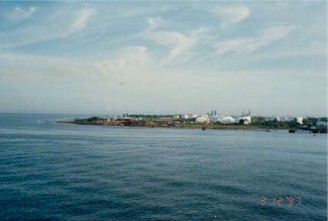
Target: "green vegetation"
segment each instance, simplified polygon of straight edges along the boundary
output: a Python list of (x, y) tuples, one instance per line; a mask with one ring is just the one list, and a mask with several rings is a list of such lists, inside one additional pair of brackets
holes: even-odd
[(84, 119), (76, 119), (75, 118), (74, 123), (79, 124), (93, 124), (97, 125), (102, 123), (103, 121), (103, 119), (99, 117), (93, 116), (95, 117), (92, 117)]
[(256, 126), (261, 128), (274, 129), (296, 129), (299, 125), (295, 120), (291, 121), (284, 121), (286, 122), (279, 121), (275, 120), (277, 119), (267, 121), (260, 119), (259, 119), (249, 124), (252, 126)]

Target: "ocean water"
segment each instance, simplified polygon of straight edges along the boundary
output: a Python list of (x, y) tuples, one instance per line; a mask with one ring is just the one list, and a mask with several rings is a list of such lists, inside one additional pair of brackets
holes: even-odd
[(327, 136), (322, 134), (314, 136), (310, 134), (290, 134), (285, 131), (266, 132), (254, 131), (238, 131), (149, 128), (121, 128), (59, 124), (54, 120), (70, 116), (38, 114), (0, 114), (0, 220), (163, 220), (295, 220), (304, 221), (327, 220)]

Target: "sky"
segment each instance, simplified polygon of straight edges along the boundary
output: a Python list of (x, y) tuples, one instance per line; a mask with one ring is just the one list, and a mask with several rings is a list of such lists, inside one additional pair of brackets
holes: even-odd
[(102, 113), (106, 114), (121, 113), (205, 113), (214, 109), (220, 114), (240, 114), (242, 110), (252, 110), (252, 115), (275, 116), (327, 116), (327, 1), (208, 1), (72, 1), (28, 2), (0, 1), (0, 112), (59, 113)]

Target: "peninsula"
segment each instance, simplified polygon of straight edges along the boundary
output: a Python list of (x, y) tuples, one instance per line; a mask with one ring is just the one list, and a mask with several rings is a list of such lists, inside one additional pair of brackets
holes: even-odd
[(259, 130), (268, 131), (280, 129), (281, 130), (287, 130), (290, 132), (294, 132), (300, 130), (315, 133), (327, 133), (327, 118), (292, 118), (288, 119), (259, 117), (260, 116), (243, 116), (239, 117), (229, 116), (203, 115), (148, 115), (132, 114), (134, 115), (125, 114), (125, 115), (113, 117), (98, 117), (96, 116), (88, 118), (79, 118), (68, 120), (59, 120), (58, 123), (67, 123), (83, 125), (111, 126), (120, 127), (148, 127), (177, 128), (204, 129), (254, 130)]

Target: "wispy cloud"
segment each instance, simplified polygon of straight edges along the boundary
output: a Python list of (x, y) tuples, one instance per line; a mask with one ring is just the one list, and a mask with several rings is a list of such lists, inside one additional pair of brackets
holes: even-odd
[(235, 52), (236, 53), (247, 53), (255, 51), (274, 42), (284, 39), (290, 34), (295, 27), (285, 26), (280, 26), (276, 27), (272, 27), (264, 30), (259, 36), (237, 39), (229, 40), (221, 42), (217, 45), (216, 50), (216, 54), (219, 55), (223, 55), (229, 53)]
[(176, 31), (166, 31), (148, 32), (147, 37), (151, 39), (157, 43), (167, 47), (169, 48), (169, 53), (166, 59), (164, 60), (168, 61), (172, 61), (177, 58), (182, 56), (186, 56), (190, 51), (199, 41), (205, 34), (208, 30), (200, 28), (202, 29), (197, 29), (193, 30), (190, 34), (184, 34), (180, 32)]
[[(122, 4), (114, 2), (57, 2), (46, 4), (39, 2), (15, 2), (5, 1), (0, 8), (0, 111), (11, 110), (27, 111), (26, 106), (36, 111), (46, 107), (48, 111), (59, 110), (76, 111), (87, 110), (103, 111), (107, 106), (109, 114), (114, 109), (121, 111), (155, 111), (159, 109), (163, 111), (204, 111), (219, 102), (224, 111), (238, 110), (242, 106), (270, 114), (273, 108), (290, 107), (310, 113), (314, 110), (318, 113), (325, 113), (326, 95), (327, 25), (325, 3), (320, 2), (305, 4), (278, 6), (274, 1), (263, 4), (254, 2), (209, 2), (205, 3), (183, 2), (126, 2)], [(278, 77), (284, 79), (279, 86), (271, 83)], [(311, 109), (305, 110), (302, 101), (306, 98)], [(263, 102), (269, 102), (268, 109), (263, 109)], [(237, 96), (240, 102), (230, 102)], [(308, 89), (304, 98), (304, 88)], [(286, 97), (286, 90), (290, 96)]]
[(15, 7), (12, 11), (11, 9), (10, 13), (6, 14), (7, 19), (8, 19), (14, 22), (21, 21), (22, 21), (29, 18), (30, 17), (37, 11), (37, 7), (33, 7), (34, 6), (26, 8), (19, 7)]
[(86, 28), (90, 19), (96, 12), (96, 10), (92, 8), (85, 8), (74, 12), (75, 19), (74, 20), (68, 32), (68, 34), (69, 34), (82, 30)]
[(218, 6), (210, 10), (210, 11), (216, 15), (220, 20), (221, 22), (221, 26), (223, 27), (230, 24), (234, 24), (240, 22), (245, 19), (251, 15), (251, 13), (248, 7), (242, 6)]
[(121, 49), (116, 53), (115, 57), (109, 59), (93, 62), (93, 65), (103, 76), (118, 77), (122, 76), (129, 72), (137, 72), (137, 70), (143, 67), (148, 62), (150, 58), (149, 53), (146, 47), (140, 46), (131, 46), (133, 47), (128, 47)]
[(151, 17), (147, 19), (147, 23), (149, 24), (151, 29), (155, 29), (165, 24), (165, 22), (162, 18), (158, 16), (159, 17)]
[[(55, 12), (51, 14), (43, 20), (36, 21), (33, 23), (8, 31), (8, 33), (0, 33), (0, 41), (3, 41), (4, 43), (0, 45), (0, 48), (12, 48), (16, 47), (25, 46), (36, 43), (45, 41), (65, 38), (73, 34), (83, 30), (87, 28), (91, 18), (93, 16), (96, 14), (96, 10), (92, 8), (83, 8), (73, 12), (73, 13), (65, 11), (63, 12)], [(28, 15), (26, 13), (25, 17)]]
[(193, 46), (197, 41), (198, 40), (194, 37), (185, 35), (179, 32), (173, 31), (168, 32), (162, 31), (158, 32), (152, 33), (149, 36), (150, 38), (159, 44), (161, 44), (170, 48), (169, 54), (168, 56), (168, 60), (172, 60), (184, 54), (193, 47)]
[(310, 42), (306, 45), (303, 46), (305, 47), (293, 46), (281, 48), (275, 50), (271, 50), (269, 54), (265, 51), (253, 55), (243, 59), (245, 62), (249, 62), (270, 59), (274, 59), (281, 58), (287, 60), (291, 58), (296, 59), (303, 58), (307, 57), (313, 59), (323, 59), (323, 60), (327, 58), (326, 43), (324, 42), (320, 42), (314, 41), (316, 42)]

